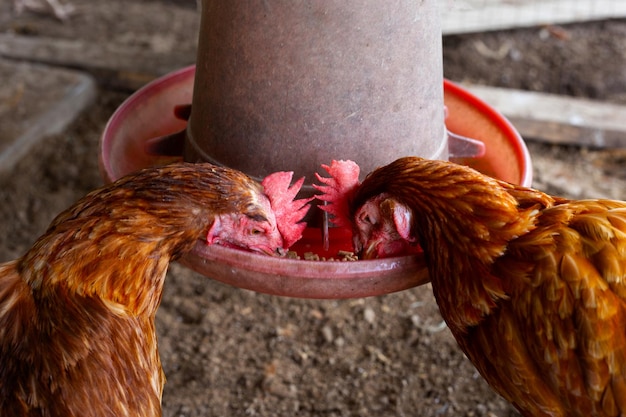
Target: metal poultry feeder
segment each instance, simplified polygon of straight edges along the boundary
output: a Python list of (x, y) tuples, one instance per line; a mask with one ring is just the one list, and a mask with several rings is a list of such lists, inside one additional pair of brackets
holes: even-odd
[[(531, 172), (529, 155), (520, 136), (504, 117), (460, 87), (443, 80), (440, 25), (436, 1), (383, 3), (351, 0), (312, 2), (273, 1), (256, 2), (204, 0), (197, 63), (152, 82), (131, 96), (112, 116), (102, 136), (101, 167), (105, 179), (110, 181), (143, 167), (167, 163), (182, 157), (189, 161), (203, 160), (239, 169), (259, 179), (274, 171), (294, 171), (296, 176), (305, 176), (310, 184), (321, 164), (336, 159), (353, 159), (366, 173), (403, 155), (417, 155), (435, 159), (453, 159), (501, 179), (530, 186)], [(310, 298), (350, 298), (389, 293), (425, 283), (428, 279), (422, 258), (415, 256), (352, 262), (327, 262), (272, 258), (199, 242), (182, 263), (205, 275), (238, 287), (274, 294)], [(350, 237), (335, 229), (330, 232), (330, 252), (324, 253), (318, 219), (312, 214), (304, 238), (296, 244), (298, 250), (332, 255), (339, 249), (350, 249)], [(189, 122), (176, 117), (174, 108), (192, 102)], [(302, 193), (313, 192), (306, 184)], [(167, 150), (155, 156), (154, 149)]]

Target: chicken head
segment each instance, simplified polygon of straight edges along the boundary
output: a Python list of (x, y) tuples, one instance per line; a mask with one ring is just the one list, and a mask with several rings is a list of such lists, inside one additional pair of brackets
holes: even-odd
[(335, 160), (329, 165), (321, 166), (331, 177), (325, 177), (315, 174), (320, 184), (313, 184), (314, 188), (322, 193), (315, 196), (326, 204), (319, 207), (332, 216), (331, 220), (336, 226), (352, 228), (354, 252), (362, 259), (380, 258), (405, 255), (416, 252), (416, 239), (411, 236), (412, 220), (412, 211), (404, 204), (387, 193), (379, 194), (369, 199), (354, 212), (352, 202), (355, 193), (360, 185), (359, 178), (360, 167), (354, 162), (349, 160)]
[(414, 238), (410, 236), (412, 219), (412, 212), (408, 207), (387, 194), (381, 194), (370, 199), (357, 210), (353, 227), (353, 243), (354, 249), (361, 259), (381, 258), (405, 255), (411, 252), (415, 242)]
[(264, 209), (265, 215), (258, 214), (252, 215), (244, 213), (225, 213), (216, 217), (207, 234), (207, 244), (217, 244), (228, 247), (241, 249), (276, 256), (283, 256), (285, 252), (283, 249), (283, 239), (278, 229), (275, 215), (271, 209), (268, 199), (259, 203)]
[(284, 256), (288, 248), (301, 238), (306, 225), (302, 220), (308, 211), (311, 198), (295, 199), (305, 181), (303, 177), (291, 184), (293, 172), (280, 171), (268, 175), (261, 183), (263, 194), (256, 194), (254, 199), (247, 211), (224, 213), (216, 217), (207, 235), (207, 243), (242, 249), (277, 256)]

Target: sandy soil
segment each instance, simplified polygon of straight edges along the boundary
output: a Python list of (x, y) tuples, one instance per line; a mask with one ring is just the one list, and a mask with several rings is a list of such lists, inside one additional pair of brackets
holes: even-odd
[[(274, 297), (229, 287), (193, 273), (176, 264), (171, 267), (157, 320), (162, 358), (168, 380), (163, 401), (165, 416), (479, 416), (500, 417), (517, 415), (509, 405), (490, 390), (458, 348), (441, 319), (428, 286), (380, 297), (339, 301), (300, 300)], [(581, 96), (626, 104), (626, 21), (615, 21), (572, 25), (562, 28), (566, 36), (557, 36), (545, 28), (449, 37), (444, 40), (445, 76), (455, 80)], [(55, 215), (82, 195), (102, 183), (97, 168), (98, 138), (107, 119), (129, 93), (101, 89), (96, 103), (64, 133), (50, 138), (16, 166), (15, 174), (0, 180), (0, 262), (22, 255)], [(536, 186), (547, 191), (572, 197), (605, 197), (626, 199), (626, 152), (556, 147), (529, 142), (535, 170)], [(89, 16), (88, 2), (83, 2), (81, 14), (65, 26), (45, 17), (27, 14), (10, 21), (43, 36), (100, 36), (103, 43), (112, 36), (81, 23)], [(145, 28), (135, 22), (114, 36), (132, 39), (158, 32), (159, 28)], [(193, 11), (193, 2), (179, 2), (180, 6)], [(149, 3), (133, 0), (127, 4)], [(153, 7), (167, 3), (151, 2)]]

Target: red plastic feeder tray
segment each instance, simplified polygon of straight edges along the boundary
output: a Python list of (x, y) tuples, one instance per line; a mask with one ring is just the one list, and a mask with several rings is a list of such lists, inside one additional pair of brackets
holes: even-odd
[[(362, 297), (385, 294), (421, 285), (429, 281), (423, 258), (417, 255), (384, 259), (348, 262), (312, 261), (269, 257), (214, 245), (207, 245), (199, 241), (193, 252), (181, 259), (181, 263), (206, 276), (231, 285), (264, 293), (303, 298), (337, 299)], [(144, 151), (146, 142), (153, 138), (174, 133), (185, 128), (186, 122), (175, 118), (173, 107), (192, 102), (195, 66), (190, 66), (169, 74), (150, 83), (129, 97), (115, 112), (106, 126), (101, 139), (100, 167), (105, 181), (112, 181), (141, 168), (169, 163), (181, 159), (150, 155)], [(468, 165), (488, 175), (513, 183), (530, 186), (532, 181), (532, 169), (529, 153), (520, 135), (506, 118), (487, 104), (456, 84), (444, 80), (444, 102), (448, 109), (447, 128), (456, 134), (482, 141), (487, 149), (485, 155), (479, 158), (454, 161)], [(351, 238), (338, 230), (331, 230), (330, 238), (331, 248), (327, 254), (321, 249), (321, 230), (309, 227), (301, 241), (296, 244), (298, 252), (310, 251), (329, 257), (339, 249), (350, 249)]]

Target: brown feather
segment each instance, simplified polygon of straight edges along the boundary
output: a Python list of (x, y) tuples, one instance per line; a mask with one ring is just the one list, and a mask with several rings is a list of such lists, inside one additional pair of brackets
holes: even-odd
[(486, 380), (525, 416), (613, 416), (626, 414), (626, 202), (604, 200), (571, 201), (546, 195), (538, 191), (496, 181), (469, 168), (442, 161), (428, 161), (417, 158), (403, 158), (370, 174), (356, 194), (353, 211), (377, 194), (386, 193), (412, 209), (412, 232), (422, 246), (428, 261), (434, 293), (441, 311), (458, 343)]
[(47, 231), (22, 258), (0, 265), (0, 416), (78, 416), (161, 416), (160, 404), (164, 378), (158, 353), (154, 319), (161, 298), (164, 279), (169, 262), (192, 248), (199, 238), (204, 238), (215, 217), (223, 213), (237, 213), (252, 218), (268, 216), (258, 202), (264, 198), (261, 186), (239, 172), (206, 164), (177, 164), (166, 167), (144, 170), (91, 193), (56, 218)]

